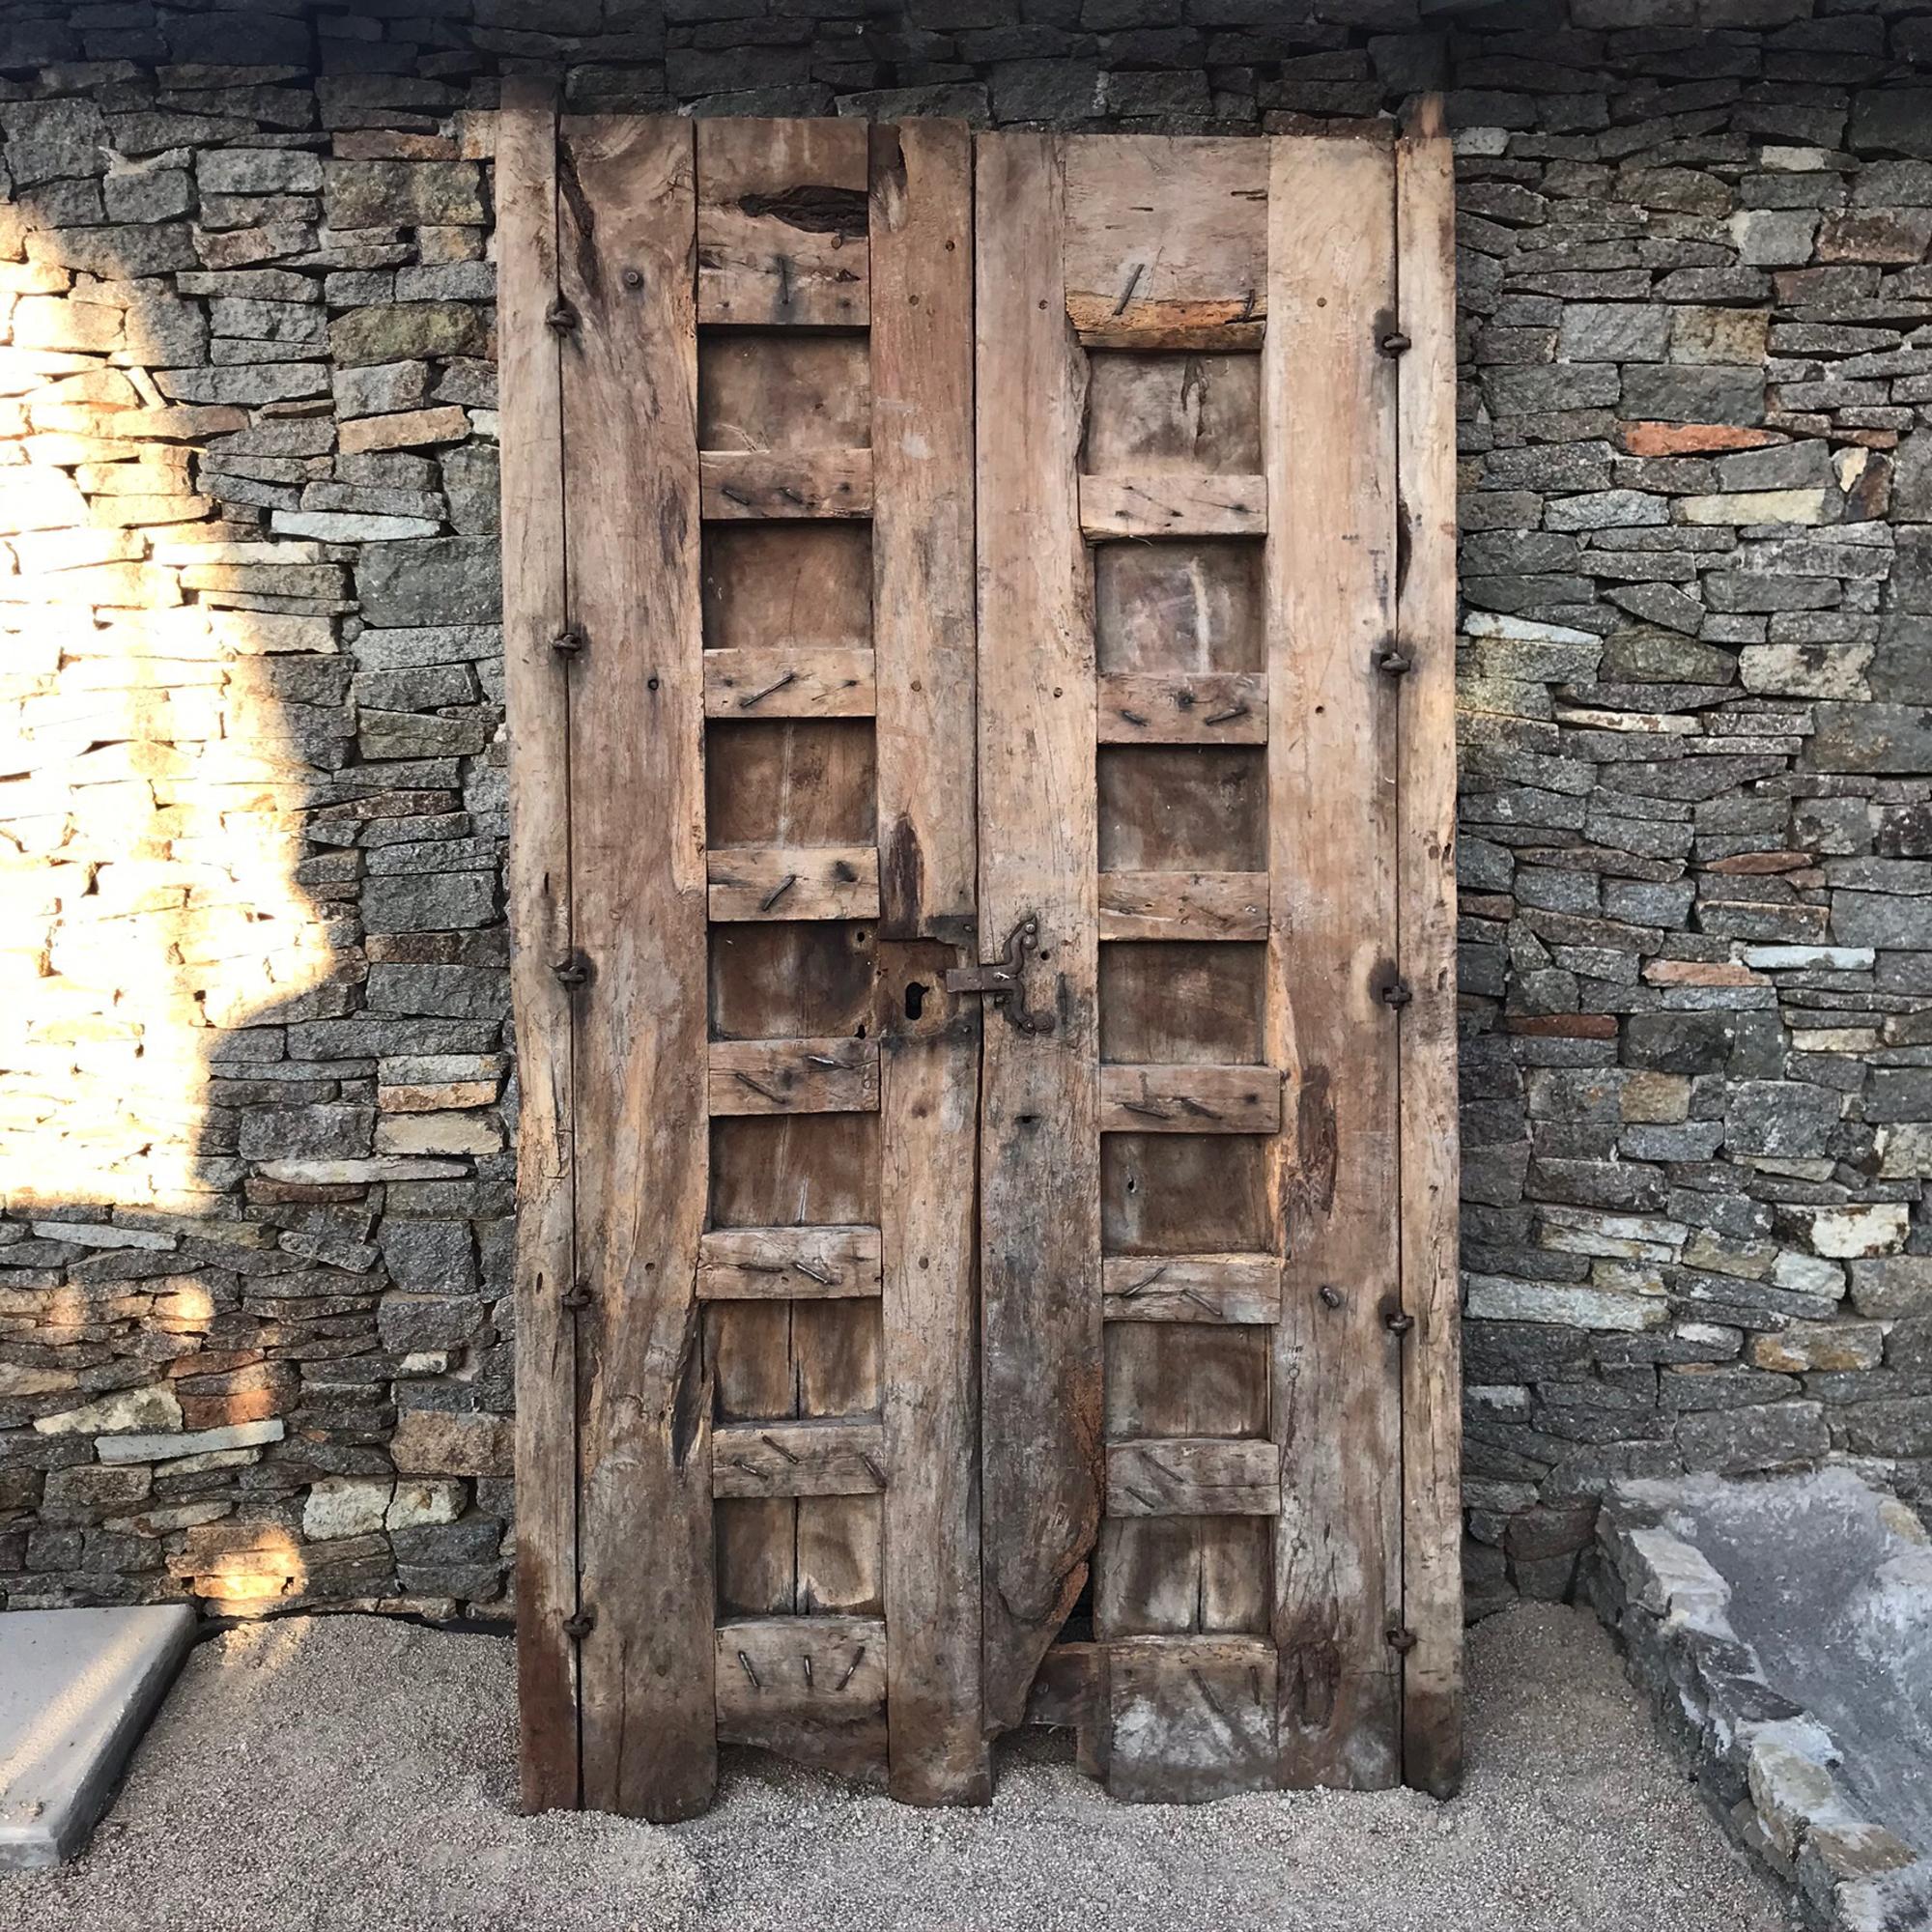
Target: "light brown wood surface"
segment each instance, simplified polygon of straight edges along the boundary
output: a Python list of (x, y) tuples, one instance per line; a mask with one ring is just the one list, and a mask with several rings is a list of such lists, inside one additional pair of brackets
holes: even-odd
[(995, 1732), (1020, 1723), (1037, 1665), (1086, 1584), (1098, 1525), (1101, 1449), (1094, 753), (1094, 674), (1090, 570), (1079, 533), (1076, 472), (1084, 375), (1065, 312), (1064, 193), (1058, 139), (1017, 132), (976, 142), (978, 387), (998, 412), (982, 412), (978, 447), (980, 679), (980, 954), (993, 959), (1022, 920), (1037, 922), (1038, 974), (1054, 1028), (1040, 1035), (987, 1017), (981, 1091), (981, 1272), (984, 1672), (985, 1721)]
[(972, 136), (960, 123), (930, 122), (871, 129), (874, 640), (878, 666), (877, 736), (884, 1364), (882, 1405), (890, 1483), (884, 1502), (890, 1789), (905, 1803), (983, 1803), (991, 1794), (990, 1761), (981, 1719), (976, 1183), (980, 1015), (975, 1002), (947, 995), (943, 974), (975, 941), (978, 845), (975, 802), (976, 594), (971, 478), (973, 440)]
[(1445, 1797), (1459, 1787), (1462, 1774), (1461, 1381), (1459, 1338), (1454, 659), (1456, 535), (1454, 209), (1453, 164), (1437, 99), (1426, 100), (1397, 151), (1398, 275), (1403, 327), (1413, 345), (1401, 364), (1399, 461), (1407, 540), (1397, 608), (1399, 645), (1415, 663), (1400, 696), (1398, 892), (1402, 966), (1414, 996), (1400, 1022), (1402, 1305), (1416, 1324), (1405, 1341), (1403, 1372), (1404, 1617), (1416, 1644), (1404, 1658), (1404, 1776), (1406, 1781)]
[(564, 454), (558, 345), (543, 319), (556, 293), (555, 105), (548, 83), (507, 80), (498, 124), (497, 173), (502, 255), (501, 275), (505, 672), (511, 738), (509, 899), (519, 1079), (517, 1320), (518, 1634), (522, 1801), (531, 1812), (576, 1806), (580, 1797), (576, 1651), (563, 1627), (578, 1609), (576, 1320), (562, 1302), (577, 1274), (572, 1170), (572, 1020), (570, 996), (552, 969), (572, 951), (568, 780), (571, 735), (569, 677), (552, 643), (569, 620), (563, 481)]
[[(1395, 368), (1377, 347), (1394, 316), (1393, 160), (1387, 148), (1359, 138), (1306, 138), (1276, 143), (1270, 203), (1270, 313), (1264, 358), (1272, 504), (1267, 594), (1277, 647), (1270, 678), (1270, 715), (1296, 724), (1270, 740), (1270, 1055), (1292, 1072), (1297, 1131), (1278, 1142), (1269, 1184), (1289, 1240), (1282, 1324), (1274, 1331), (1273, 1418), (1287, 1489), (1277, 1546), (1273, 1634), (1281, 1654), (1279, 1745), (1286, 1782), (1377, 1787), (1399, 1779), (1399, 1661), (1384, 1634), (1401, 1602), (1399, 1350), (1383, 1320), (1397, 1293), (1397, 1020), (1376, 990), (1395, 960), (1396, 693), (1374, 660), (1393, 633), (1396, 555)], [(1312, 447), (1325, 453), (1319, 467), (1298, 458)]]
[(658, 1820), (693, 1815), (709, 1804), (715, 1776), (710, 1408), (695, 1285), (707, 1198), (703, 721), (698, 536), (692, 128), (689, 123), (589, 116), (563, 120), (559, 141), (572, 183), (559, 249), (563, 295), (581, 319), (562, 356), (571, 612), (589, 641), (572, 671), (571, 813), (576, 940), (591, 960), (591, 981), (578, 996), (578, 1066), (596, 1070), (575, 1096), (579, 1138), (598, 1154), (578, 1169), (579, 1261), (592, 1298), (580, 1321), (581, 1551), (583, 1601), (597, 1621), (582, 1645), (583, 1798), (596, 1806)]

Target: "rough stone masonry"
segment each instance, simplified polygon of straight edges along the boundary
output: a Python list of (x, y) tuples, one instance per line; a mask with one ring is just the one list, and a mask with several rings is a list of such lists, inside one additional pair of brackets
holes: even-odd
[(1447, 89), (1461, 174), (1464, 1204), (1471, 1605), (1565, 1593), (1610, 1479), (1846, 1460), (1911, 1494), (1932, 1461), (1932, 10), (1845, 0), (749, 0), (13, 1), (0, 15), (0, 1601), (17, 1605), (181, 1596), (237, 1612), (328, 1603), (502, 1615), (511, 1522), (509, 1303), (514, 1071), (506, 1022), (490, 111), (501, 72), (560, 71), (578, 107), (966, 117), (1166, 132), (1294, 128)]

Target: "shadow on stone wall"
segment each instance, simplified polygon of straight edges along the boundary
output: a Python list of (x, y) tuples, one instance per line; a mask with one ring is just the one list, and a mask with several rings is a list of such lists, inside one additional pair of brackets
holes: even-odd
[[(323, 242), (319, 156), (278, 147), (126, 156), (90, 101), (0, 105), (14, 200), (0, 208), (0, 685), (9, 721), (0, 753), (0, 1601), (12, 1605), (193, 1595), (227, 1614), (331, 1600), (449, 1612), (498, 1596), (508, 1500), (508, 1350), (484, 1289), (508, 1282), (499, 824), (487, 756), (500, 722), (487, 310), (441, 343), (412, 343), (394, 306), (352, 310), (330, 327), (324, 285), (374, 254), (414, 259), (396, 228)], [(436, 245), (484, 284), (482, 167), (460, 161), (469, 193)], [(258, 221), (269, 199), (302, 232), (263, 243)], [(312, 257), (299, 268), (255, 268), (264, 252)], [(397, 210), (332, 211), (364, 225)]]

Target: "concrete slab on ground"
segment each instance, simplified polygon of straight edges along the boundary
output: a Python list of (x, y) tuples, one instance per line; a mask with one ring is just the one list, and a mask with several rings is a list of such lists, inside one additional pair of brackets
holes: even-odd
[(57, 1865), (84, 1846), (146, 1724), (172, 1682), (192, 1641), (194, 1614), (185, 1605), (0, 1612), (0, 1871)]

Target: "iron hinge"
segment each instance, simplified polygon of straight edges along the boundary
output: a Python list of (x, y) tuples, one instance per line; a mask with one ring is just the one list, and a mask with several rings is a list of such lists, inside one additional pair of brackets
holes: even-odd
[(1413, 659), (1399, 648), (1389, 647), (1378, 652), (1375, 661), (1375, 668), (1382, 674), (1392, 677), (1398, 677), (1406, 674), (1413, 668)]
[(1400, 977), (1390, 977), (1378, 987), (1377, 996), (1385, 1006), (1398, 1010), (1411, 1003), (1413, 998), (1412, 990), (1407, 981)]
[(1385, 1628), (1384, 1634), (1386, 1643), (1399, 1654), (1406, 1655), (1415, 1648), (1418, 1640), (1415, 1633), (1397, 1620), (1391, 1619)]
[(560, 657), (567, 660), (574, 659), (585, 650), (587, 643), (586, 634), (581, 626), (572, 624), (560, 631), (552, 640), (553, 650)]
[(588, 956), (581, 950), (573, 950), (553, 962), (552, 971), (558, 983), (567, 989), (576, 990), (587, 984), (591, 977), (591, 966)]
[(1381, 336), (1378, 346), (1382, 355), (1393, 357), (1406, 354), (1411, 346), (1410, 337), (1399, 330), (1393, 330)]
[(560, 335), (570, 333), (578, 328), (580, 322), (579, 311), (566, 299), (560, 296), (546, 309), (545, 322), (550, 328)]
[(569, 1639), (581, 1642), (592, 1633), (596, 1624), (596, 1613), (587, 1606), (576, 1611), (562, 1620), (562, 1630)]
[(590, 1306), (594, 1298), (592, 1291), (586, 1283), (580, 1281), (565, 1290), (559, 1297), (560, 1306), (572, 1311), (580, 1311)]
[(1383, 1312), (1383, 1322), (1388, 1331), (1398, 1337), (1406, 1336), (1415, 1325), (1413, 1317), (1400, 1308), (1393, 1308)]

